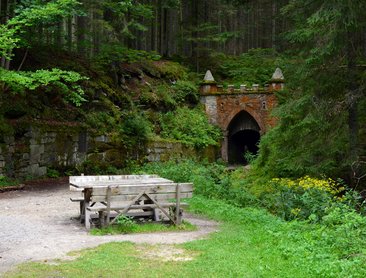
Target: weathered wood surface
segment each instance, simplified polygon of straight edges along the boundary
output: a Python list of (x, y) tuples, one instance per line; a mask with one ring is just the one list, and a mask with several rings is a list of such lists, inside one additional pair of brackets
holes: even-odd
[[(144, 204), (142, 205), (131, 205), (129, 208), (133, 210), (134, 209), (154, 209), (159, 207), (153, 204)], [(98, 204), (91, 207), (86, 208), (91, 211), (104, 211), (108, 210), (107, 206)], [(126, 208), (127, 207), (126, 203), (125, 205), (121, 204), (111, 204), (110, 210), (122, 210)], [(171, 202), (169, 203), (159, 203), (161, 207), (169, 207), (174, 206), (177, 204), (172, 202)], [(180, 206), (182, 207), (186, 207), (189, 205), (186, 203), (180, 203)]]
[(128, 185), (143, 184), (166, 183), (172, 183), (174, 182), (168, 179), (162, 178), (156, 175), (106, 175), (102, 176), (70, 176), (69, 179), (70, 191), (81, 191), (86, 188), (105, 187), (111, 186), (112, 187), (117, 187), (121, 185)]
[[(154, 194), (165, 193), (176, 193), (176, 184), (174, 183), (166, 184), (168, 183), (158, 183), (156, 184), (137, 184), (119, 185), (114, 187), (110, 186), (112, 196), (117, 195), (122, 195), (137, 194), (143, 191)], [(101, 195), (103, 196), (107, 195), (108, 187), (103, 187), (97, 188), (93, 188), (93, 196)], [(180, 183), (180, 189), (182, 193), (188, 192), (192, 192), (193, 188), (191, 183)]]
[[(154, 200), (158, 201), (162, 201), (176, 198), (176, 193), (169, 193), (163, 194), (165, 193), (158, 194), (150, 193), (149, 195), (153, 197)], [(121, 202), (132, 201), (136, 196), (136, 194), (129, 194), (127, 195), (123, 195), (111, 196), (110, 201), (113, 202)], [(98, 195), (97, 196), (93, 196), (91, 200), (94, 202), (102, 202), (107, 200), (106, 196), (102, 196)], [(192, 192), (185, 192), (187, 193), (182, 193), (180, 194), (180, 198), (191, 198), (192, 196)], [(148, 200), (148, 198), (141, 196), (142, 197), (138, 200)]]

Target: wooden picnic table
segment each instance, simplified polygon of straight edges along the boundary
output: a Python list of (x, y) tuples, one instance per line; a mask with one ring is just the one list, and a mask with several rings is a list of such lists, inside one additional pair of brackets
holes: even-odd
[[(157, 221), (157, 210), (163, 212), (170, 220), (176, 224), (180, 224), (181, 220), (179, 214), (181, 213), (180, 204), (180, 197), (192, 197), (192, 184), (178, 184), (168, 179), (162, 178), (156, 175), (114, 175), (108, 176), (104, 176), (71, 176), (69, 181), (70, 185), (70, 190), (82, 192), (83, 196), (72, 200), (80, 202), (80, 219), (85, 221), (85, 227), (89, 230), (93, 217), (96, 217), (95, 212), (99, 213), (99, 218), (103, 227), (104, 223), (110, 224), (111, 211), (116, 211), (118, 216), (122, 214), (134, 216), (153, 216)], [(174, 205), (176, 213), (174, 220), (164, 208), (170, 206)], [(177, 199), (175, 204), (166, 202), (170, 199)], [(130, 210), (136, 210), (131, 213)], [(124, 202), (123, 206), (120, 202)]]

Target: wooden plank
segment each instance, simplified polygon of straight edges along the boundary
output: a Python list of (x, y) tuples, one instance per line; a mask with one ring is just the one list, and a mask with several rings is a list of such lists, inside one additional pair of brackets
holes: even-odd
[(131, 206), (135, 204), (135, 203), (146, 193), (142, 192), (136, 196), (134, 196), (134, 197), (124, 209), (120, 212), (119, 212), (117, 216), (111, 223), (112, 225), (115, 222), (118, 216), (123, 214), (127, 212), (128, 212), (128, 211), (130, 207)]
[[(112, 196), (118, 195), (131, 194), (137, 194), (142, 191), (145, 191), (149, 193), (172, 193), (176, 192), (176, 184), (172, 183), (174, 184), (155, 184), (135, 185), (125, 185), (112, 188), (111, 187), (111, 192)], [(180, 188), (181, 192), (192, 192), (193, 190), (193, 184), (191, 183), (182, 183), (181, 185), (180, 183)], [(107, 191), (107, 188), (103, 187), (99, 188), (93, 188), (93, 192), (92, 194), (93, 196), (102, 195), (106, 195)]]
[(132, 186), (134, 185), (155, 184), (161, 184), (159, 183), (171, 184), (175, 182), (169, 180), (163, 179), (142, 179), (140, 180), (116, 180), (100, 181), (80, 182), (70, 182), (70, 186), (72, 186), (77, 189), (89, 187), (89, 188), (114, 186), (115, 187), (124, 185), (128, 185)]
[(106, 218), (106, 224), (109, 225), (110, 215), (110, 211), (111, 201), (110, 199), (112, 194), (111, 192), (111, 188), (109, 187), (108, 186), (107, 193), (107, 203)]
[[(130, 208), (130, 210), (143, 209), (154, 209), (158, 208), (158, 206), (154, 204), (146, 204), (142, 205), (132, 205), (128, 208)], [(95, 205), (95, 206), (87, 208), (90, 211), (106, 211), (107, 209), (108, 208), (104, 205)], [(110, 208), (111, 212), (113, 210), (122, 210), (126, 208), (126, 205), (120, 205), (122, 204), (117, 205), (115, 204), (111, 204)], [(158, 204), (162, 207), (169, 207), (174, 206), (177, 204), (175, 203), (160, 203)], [(186, 203), (181, 203), (180, 206), (188, 206), (188, 204)]]
[[(176, 193), (161, 193), (163, 194), (148, 193), (157, 201), (162, 201), (176, 198)], [(128, 194), (125, 195), (121, 195), (111, 196), (111, 202), (113, 202), (132, 201), (136, 196), (136, 194), (126, 195)], [(92, 201), (95, 202), (99, 202), (106, 201), (106, 196), (92, 196)], [(192, 196), (192, 192), (186, 192), (180, 194), (181, 198), (191, 198)], [(145, 199), (147, 198), (143, 197), (139, 200), (147, 200)]]
[(84, 197), (80, 196), (82, 197), (73, 197), (69, 199), (73, 202), (83, 202), (84, 201)]
[(176, 225), (176, 222), (175, 221), (166, 210), (162, 207), (160, 205), (156, 200), (154, 200), (153, 196), (149, 195), (148, 193), (144, 193), (162, 212), (164, 214)]
[(181, 184), (177, 184), (176, 187), (176, 202), (175, 215), (176, 225), (180, 225), (181, 223), (180, 210), (180, 206), (181, 190)]
[(69, 179), (72, 180), (84, 180), (88, 181), (93, 180), (102, 180), (127, 179), (133, 179), (152, 178), (159, 178), (159, 176), (157, 175), (85, 175), (81, 176), (70, 176)]
[(169, 181), (156, 175), (100, 175), (98, 176), (70, 176), (69, 178), (69, 182), (72, 183), (87, 183), (96, 181), (114, 181), (133, 180), (154, 179), (156, 178), (161, 179), (163, 179)]
[[(134, 217), (137, 217), (142, 216), (140, 217), (149, 216), (153, 216), (153, 211), (140, 211), (138, 212), (134, 211), (132, 212), (128, 212), (123, 215)], [(94, 213), (93, 212), (90, 216), (90, 219), (95, 219), (99, 218), (99, 215)], [(110, 217), (111, 218), (115, 218), (118, 214), (115, 212), (111, 212)]]
[(153, 215), (153, 211), (147, 211), (133, 212), (129, 212), (131, 211), (124, 213), (124, 215), (134, 217), (138, 217), (151, 216)]
[(78, 187), (71, 184), (70, 183), (69, 190), (71, 191), (82, 192), (83, 189), (82, 188), (78, 188)]

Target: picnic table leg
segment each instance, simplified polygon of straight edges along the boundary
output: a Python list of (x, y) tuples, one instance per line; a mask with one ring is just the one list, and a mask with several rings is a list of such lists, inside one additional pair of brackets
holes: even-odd
[(102, 211), (99, 211), (99, 217), (100, 225), (101, 227), (105, 227), (106, 221), (106, 213)]
[(85, 219), (85, 212), (86, 206), (85, 201), (80, 201), (80, 223), (84, 223)]
[(86, 209), (89, 206), (86, 206), (84, 212), (85, 210), (85, 228), (88, 230), (90, 230), (91, 226), (91, 213), (90, 211)]
[(161, 214), (159, 209), (157, 208), (153, 209), (154, 213), (153, 214), (154, 221), (161, 221), (161, 217), (160, 213)]
[(84, 216), (85, 226), (87, 230), (89, 230), (91, 226), (91, 211), (87, 210), (87, 209), (90, 205), (91, 193), (92, 193), (91, 189), (87, 188), (85, 188), (83, 192), (84, 194), (84, 206), (83, 210), (84, 212)]
[(110, 215), (111, 199), (111, 195), (112, 195), (111, 191), (111, 187), (109, 186), (108, 185), (107, 192), (107, 211), (105, 213), (105, 224), (108, 226), (110, 223)]
[(175, 215), (176, 225), (180, 225), (181, 223), (181, 219), (180, 202), (180, 186), (179, 182), (176, 186), (176, 206)]

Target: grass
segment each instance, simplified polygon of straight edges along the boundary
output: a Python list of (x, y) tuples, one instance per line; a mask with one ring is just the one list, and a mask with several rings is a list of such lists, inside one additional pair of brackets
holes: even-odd
[(3, 188), (13, 186), (17, 186), (19, 185), (19, 181), (17, 180), (11, 179), (7, 177), (3, 176), (0, 175), (0, 188), (3, 187)]
[(193, 231), (197, 229), (196, 226), (184, 220), (181, 225), (177, 226), (169, 224), (153, 223), (132, 223), (129, 225), (113, 225), (106, 227), (98, 229), (93, 229), (89, 232), (93, 235), (101, 236), (102, 235), (108, 235), (138, 233), (142, 233), (165, 232), (188, 231)]
[(362, 247), (364, 251), (358, 254), (340, 255), (340, 248), (332, 238), (333, 233), (332, 229), (324, 229), (320, 225), (303, 222), (285, 222), (262, 209), (250, 208), (238, 208), (217, 200), (210, 200), (195, 196), (190, 202), (190, 208), (194, 212), (203, 214), (222, 223), (219, 232), (214, 233), (208, 238), (170, 247), (183, 250), (185, 258), (190, 256), (191, 260), (164, 260), (164, 256), (150, 256), (160, 249), (164, 249), (168, 245), (160, 246), (139, 245), (126, 242), (105, 244), (93, 249), (83, 250), (78, 258), (73, 261), (61, 261), (56, 264), (38, 263), (26, 263), (4, 276), (7, 277), (282, 277), (366, 277), (365, 243)]

